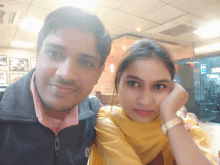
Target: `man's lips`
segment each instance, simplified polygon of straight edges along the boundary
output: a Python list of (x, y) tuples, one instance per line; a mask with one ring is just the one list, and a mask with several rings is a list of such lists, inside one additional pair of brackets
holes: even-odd
[(55, 94), (62, 97), (77, 91), (78, 90), (74, 87), (66, 85), (63, 85), (51, 84), (50, 87), (51, 85), (54, 90)]
[(154, 113), (154, 110), (150, 110), (138, 109), (134, 109), (137, 114), (141, 116), (148, 116)]

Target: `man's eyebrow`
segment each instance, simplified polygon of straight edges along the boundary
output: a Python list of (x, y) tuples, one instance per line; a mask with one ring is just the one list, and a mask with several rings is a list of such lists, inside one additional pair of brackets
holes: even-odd
[(83, 56), (85, 58), (89, 58), (95, 61), (95, 62), (99, 62), (98, 61), (97, 57), (87, 54), (81, 54), (81, 56)]
[[(166, 82), (169, 82), (170, 84), (171, 81), (167, 79), (160, 79), (162, 80), (157, 80), (152, 83)], [(126, 78), (136, 79), (137, 80), (141, 80), (139, 77), (131, 75), (127, 75)]]
[(45, 46), (48, 47), (53, 47), (61, 50), (64, 51), (66, 50), (65, 47), (62, 46), (58, 44), (50, 43), (46, 43)]

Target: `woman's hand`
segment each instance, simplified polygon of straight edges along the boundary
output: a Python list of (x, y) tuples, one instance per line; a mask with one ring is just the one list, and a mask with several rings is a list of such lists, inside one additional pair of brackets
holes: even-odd
[(188, 94), (184, 88), (179, 84), (175, 82), (173, 82), (173, 88), (171, 92), (163, 101), (160, 106), (160, 114), (163, 121), (166, 122), (176, 117), (176, 112), (187, 103), (189, 95)]
[(185, 117), (186, 117), (187, 114), (189, 116), (197, 122), (198, 125), (199, 121), (197, 117), (194, 113), (187, 113), (187, 109), (184, 105), (183, 108), (182, 106), (180, 110), (179, 110), (182, 116)]

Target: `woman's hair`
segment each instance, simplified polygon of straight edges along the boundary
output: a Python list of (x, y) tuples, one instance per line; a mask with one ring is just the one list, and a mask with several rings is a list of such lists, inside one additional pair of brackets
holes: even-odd
[[(170, 54), (167, 48), (152, 40), (148, 39), (141, 39), (133, 44), (132, 46), (127, 49), (117, 68), (115, 76), (114, 85), (114, 93), (116, 93), (118, 92), (118, 87), (121, 77), (122, 73), (130, 66), (133, 61), (140, 59), (148, 59), (155, 58), (161, 61), (162, 61), (169, 71), (171, 75), (171, 79), (173, 80), (175, 75), (175, 65), (173, 59)], [(113, 95), (113, 100), (114, 98), (114, 94)]]

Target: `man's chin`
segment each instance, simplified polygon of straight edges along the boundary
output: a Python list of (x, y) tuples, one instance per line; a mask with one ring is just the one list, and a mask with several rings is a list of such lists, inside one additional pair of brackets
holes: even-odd
[(55, 108), (51, 108), (50, 107), (51, 111), (58, 112), (66, 112), (70, 111), (73, 107), (64, 109)]
[(49, 111), (58, 112), (65, 112), (69, 111), (77, 105), (78, 104), (74, 105), (76, 104), (70, 105), (68, 106), (64, 104), (51, 103), (49, 104), (44, 104), (45, 106), (44, 105), (45, 108), (51, 110)]

